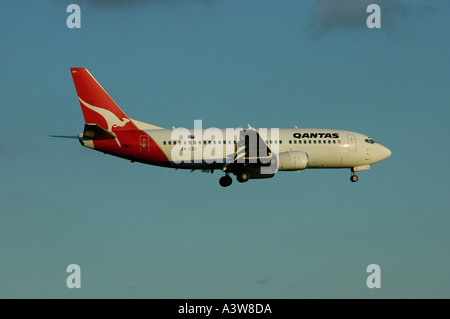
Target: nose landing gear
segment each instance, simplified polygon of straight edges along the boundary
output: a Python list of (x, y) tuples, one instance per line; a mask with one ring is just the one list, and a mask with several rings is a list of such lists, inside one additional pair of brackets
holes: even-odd
[(359, 179), (357, 175), (353, 172), (352, 173), (352, 174), (350, 178), (350, 181), (353, 182), (357, 182)]

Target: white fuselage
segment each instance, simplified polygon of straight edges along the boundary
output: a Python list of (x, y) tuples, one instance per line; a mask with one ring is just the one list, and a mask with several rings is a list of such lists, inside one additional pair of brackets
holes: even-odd
[[(368, 136), (351, 131), (326, 129), (284, 128), (278, 129), (256, 129), (274, 155), (286, 152), (293, 151), (306, 152), (309, 159), (307, 168), (355, 168), (374, 164), (390, 156), (391, 152), (385, 147), (377, 143), (370, 143)], [(184, 129), (183, 135), (175, 130), (159, 129), (144, 131), (151, 136), (168, 158), (172, 167), (191, 169), (206, 169), (223, 167), (224, 163), (234, 151), (234, 146), (238, 139), (239, 134), (230, 134), (230, 129), (215, 129), (216, 134), (212, 135), (208, 130)]]

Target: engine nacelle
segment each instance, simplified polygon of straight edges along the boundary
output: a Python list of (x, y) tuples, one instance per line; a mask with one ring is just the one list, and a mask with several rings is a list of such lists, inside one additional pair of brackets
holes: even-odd
[(277, 166), (279, 171), (292, 171), (306, 169), (309, 161), (308, 156), (306, 152), (298, 151), (289, 151), (278, 154), (277, 162)]

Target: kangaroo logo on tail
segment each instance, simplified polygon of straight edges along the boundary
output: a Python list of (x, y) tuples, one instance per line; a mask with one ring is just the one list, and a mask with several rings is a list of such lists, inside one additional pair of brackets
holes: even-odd
[[(127, 118), (122, 118), (122, 120), (121, 120), (112, 112), (108, 110), (98, 107), (91, 105), (88, 103), (84, 101), (79, 97), (78, 97), (81, 103), (88, 108), (93, 111), (97, 113), (103, 117), (107, 123), (108, 127), (107, 130), (112, 133), (112, 128), (117, 127), (122, 127), (126, 125), (126, 123), (130, 122), (131, 121)], [(116, 136), (116, 138), (115, 139), (119, 146), (120, 147), (122, 146)]]

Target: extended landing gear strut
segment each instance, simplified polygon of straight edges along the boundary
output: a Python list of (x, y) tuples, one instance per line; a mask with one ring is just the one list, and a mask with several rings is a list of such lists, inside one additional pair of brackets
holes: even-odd
[(232, 183), (232, 179), (228, 174), (227, 172), (227, 174), (219, 179), (219, 184), (223, 187), (227, 187), (231, 185)]

